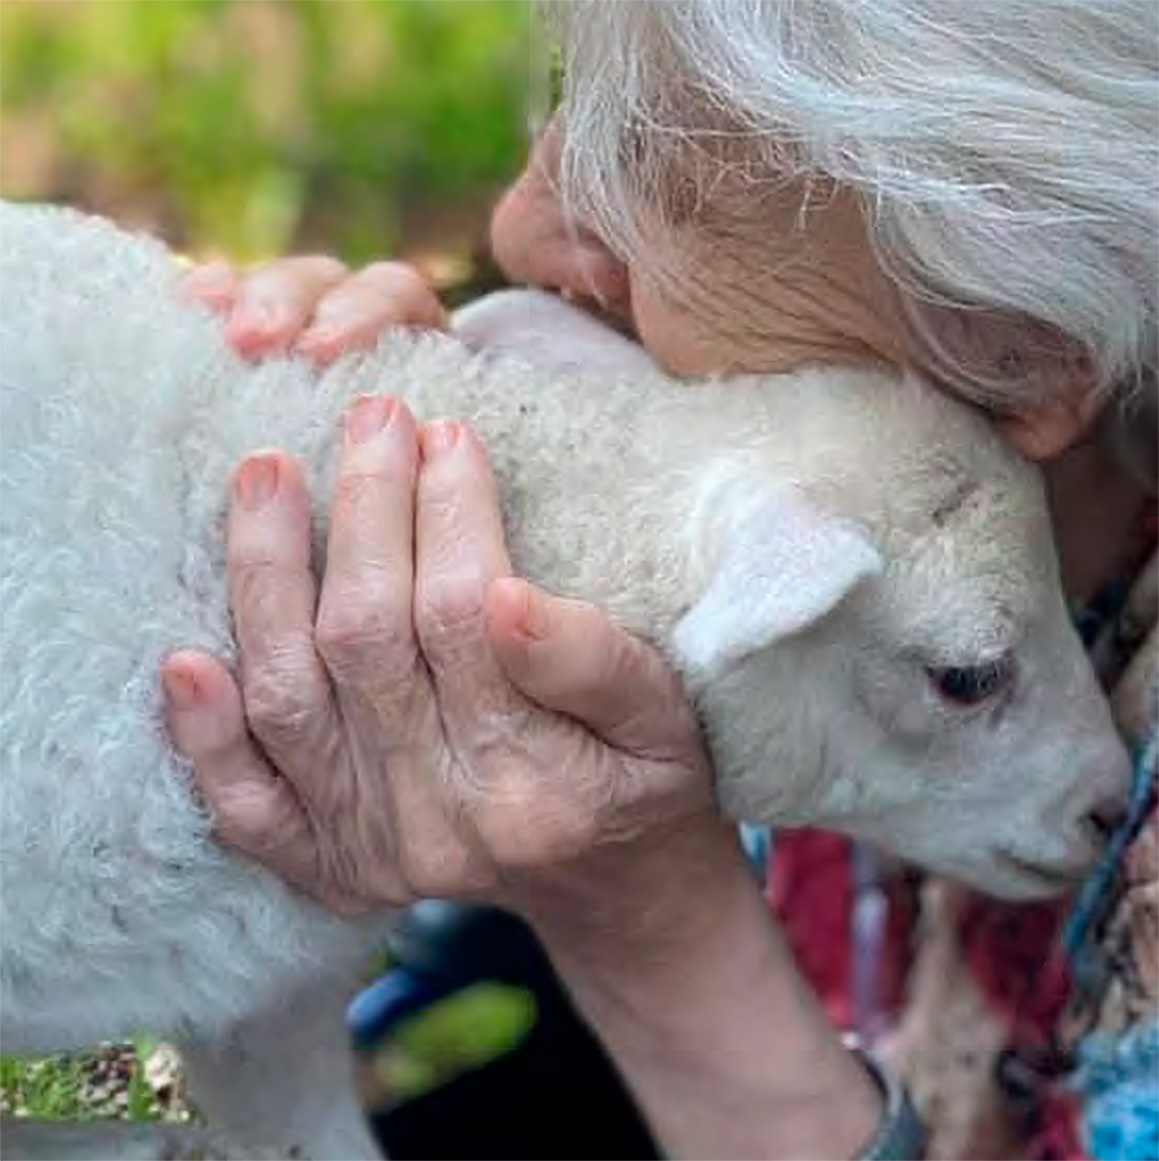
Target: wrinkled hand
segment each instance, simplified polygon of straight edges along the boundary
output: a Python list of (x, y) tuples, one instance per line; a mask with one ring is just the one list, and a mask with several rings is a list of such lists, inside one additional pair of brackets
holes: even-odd
[(622, 633), (590, 606), (552, 598), (510, 575), (494, 481), (483, 450), (468, 429), (448, 421), (419, 428), (404, 404), (369, 396), (350, 408), (332, 510), (326, 569), (319, 588), (310, 569), (310, 502), (296, 462), (278, 451), (252, 456), (236, 474), (228, 524), (228, 575), (240, 657), (239, 681), (209, 656), (186, 652), (173, 655), (163, 668), (173, 739), (190, 760), (220, 837), (335, 908), (346, 912), (433, 896), (474, 896), (518, 906), (525, 890), (588, 870), (603, 849), (660, 843), (666, 831), (712, 815), (708, 762), (678, 680), (651, 649)]
[(292, 352), (324, 365), (351, 351), (371, 349), (387, 329), (398, 326), (446, 330), (449, 317), (431, 288), (415, 269), (399, 262), (377, 262), (353, 272), (337, 259), (325, 255), (283, 258), (244, 274), (225, 262), (211, 262), (194, 268), (181, 280), (180, 289), (185, 296), (225, 315), (227, 339), (239, 354), (250, 359)]

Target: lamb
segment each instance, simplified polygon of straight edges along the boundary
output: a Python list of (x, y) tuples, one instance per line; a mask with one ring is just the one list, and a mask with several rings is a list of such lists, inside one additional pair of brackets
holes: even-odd
[(223, 511), (231, 467), (255, 446), (280, 444), (304, 462), (316, 496), (328, 495), (336, 417), (356, 394), (390, 388), (423, 417), (462, 415), (479, 430), (495, 462), (515, 567), (550, 590), (591, 600), (668, 652), (703, 717), (724, 810), (746, 822), (834, 827), (1013, 898), (1060, 890), (1092, 864), (1106, 815), (1126, 790), (1127, 760), (1066, 615), (1040, 483), (976, 415), (913, 379), (866, 371), (820, 370), (724, 383), (672, 384), (636, 346), (554, 297), (511, 291), (469, 307), (456, 318), (457, 338), (390, 334), (371, 358), (346, 360), (321, 376), (297, 362), (244, 366), (226, 347), (217, 321), (178, 301), (172, 257), (159, 245), (67, 211), (0, 208), (4, 282), (0, 408), (0, 617), (6, 650), (0, 690), (1, 1037), (6, 1051), (55, 1051), (148, 1029), (182, 1045), (198, 1104), (232, 1141), (315, 1157), (374, 1156), (351, 1093), (340, 1009), (381, 930), (381, 920), (340, 921), (216, 844), (162, 727), (158, 675), (161, 658), (181, 645), (232, 655), (225, 589)]

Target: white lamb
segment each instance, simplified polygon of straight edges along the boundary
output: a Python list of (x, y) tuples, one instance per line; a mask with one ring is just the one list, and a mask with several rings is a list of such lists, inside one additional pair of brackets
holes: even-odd
[(381, 925), (339, 921), (214, 843), (160, 722), (160, 659), (180, 645), (231, 654), (222, 521), (229, 472), (246, 451), (277, 444), (301, 458), (324, 498), (338, 413), (358, 393), (390, 389), (422, 416), (465, 416), (481, 434), (497, 466), (515, 567), (548, 589), (593, 600), (668, 652), (704, 719), (726, 811), (750, 822), (834, 827), (1008, 896), (1034, 896), (1071, 883), (1097, 855), (1100, 816), (1125, 792), (1127, 762), (1065, 611), (1039, 479), (974, 414), (919, 383), (878, 373), (822, 370), (721, 384), (673, 384), (635, 346), (550, 296), (510, 292), (463, 311), (456, 329), (477, 351), (447, 337), (391, 335), (372, 358), (346, 361), (320, 377), (298, 362), (247, 367), (226, 349), (219, 322), (177, 300), (171, 257), (158, 245), (66, 211), (5, 207), (0, 213), (3, 262), (0, 500), (2, 633), (2, 1045), (7, 1052), (64, 1049), (145, 1030), (175, 1038), (186, 1052), (197, 1102), (234, 1141), (321, 1158), (374, 1155), (350, 1091), (341, 1008)]

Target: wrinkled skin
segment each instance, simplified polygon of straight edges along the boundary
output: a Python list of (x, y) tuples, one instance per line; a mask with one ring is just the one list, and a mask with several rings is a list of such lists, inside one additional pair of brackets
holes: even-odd
[[(678, 685), (656, 656), (593, 610), (571, 606), (500, 576), (505, 555), (489, 498), (475, 528), (459, 521), (491, 488), (482, 454), (466, 432), (428, 461), (421, 453), (430, 434), (414, 435), (396, 409), (393, 434), (368, 440), (360, 455), (378, 464), (366, 477), (349, 447), (343, 469), (353, 481), (332, 515), (330, 564), (321, 582), (322, 609), (346, 608), (315, 643), (300, 480), (275, 456), (281, 501), (263, 510), (232, 505), (231, 544), (280, 546), (271, 569), (249, 569), (250, 583), (234, 585), (242, 658), (241, 683), (210, 658), (179, 654), (165, 664), (173, 731), (228, 840), (342, 910), (438, 890), (498, 898), (528, 915), (669, 1152), (727, 1156), (852, 1156), (863, 1149), (880, 1117), (880, 1096), (838, 1042), (768, 923), (732, 837), (710, 807), (707, 764)], [(607, 250), (592, 231), (566, 226), (551, 184), (557, 145), (550, 131), (494, 215), (492, 247), (509, 276), (590, 303), (670, 370), (727, 371), (731, 365), (731, 319), (689, 318)], [(441, 305), (419, 279), (346, 270), (328, 258), (280, 262), (245, 278), (224, 267), (196, 273), (189, 291), (225, 313), (232, 343), (252, 357), (291, 346), (321, 362), (370, 343), (385, 326), (445, 326)], [(766, 315), (746, 321), (748, 370), (785, 370), (809, 361), (896, 361), (891, 293), (873, 278), (868, 297), (849, 291), (848, 273), (866, 266), (821, 245), (796, 302), (768, 293)], [(1046, 461), (1075, 441), (1092, 417), (1084, 384), (1048, 407), (1002, 419), (1004, 431), (1026, 454)], [(1068, 525), (1063, 569), (1089, 584), (1129, 558), (1135, 547), (1104, 529), (1096, 513)], [(376, 664), (414, 678), (407, 696), (440, 716), (439, 766), (419, 769), (414, 735), (398, 731), (398, 695), (383, 697)], [(415, 490), (413, 559), (384, 537), (382, 509), (358, 531), (351, 497), (389, 491), (406, 507), (407, 484)], [(288, 641), (306, 679), (285, 702), (253, 715), (252, 690)], [(1062, 473), (1051, 494), (1057, 512), (1068, 520), (1078, 498), (1121, 487), (1113, 471)], [(449, 861), (436, 868), (420, 852), (429, 835)], [(276, 772), (254, 743), (275, 737)], [(829, 235), (856, 242), (859, 225), (846, 221)], [(1139, 495), (1129, 490), (1115, 508), (1138, 507)], [(531, 722), (530, 740), (504, 731)], [(623, 803), (627, 825), (609, 823)], [(342, 730), (335, 706), (352, 710)], [(806, 1084), (797, 1062), (811, 1060)]]
[[(309, 568), (308, 499), (297, 465), (279, 452), (252, 457), (237, 474), (228, 532), (231, 597), (243, 663), (239, 691), (227, 673), (206, 658), (180, 653), (166, 667), (175, 740), (196, 760), (200, 785), (218, 813), (222, 835), (341, 910), (432, 896), (475, 895), (514, 901), (531, 870), (573, 871), (599, 842), (624, 842), (648, 828), (679, 827), (706, 810), (711, 801), (707, 762), (677, 680), (651, 650), (621, 634), (608, 636), (603, 618), (590, 607), (548, 598), (510, 575), (493, 480), (482, 448), (466, 429), (450, 421), (419, 427), (403, 403), (368, 396), (350, 411), (331, 520), (328, 567), (319, 591)], [(198, 730), (207, 705), (219, 707), (219, 732), (209, 740)], [(640, 692), (630, 700), (607, 694), (626, 683)], [(578, 694), (569, 685), (578, 668), (586, 690)]]
[[(373, 610), (366, 595), (374, 589), (358, 575), (333, 578), (334, 555), (324, 580), (318, 624), (311, 628), (304, 613), (312, 604), (305, 577), (306, 561), (296, 560), (294, 585), (307, 590), (292, 598), (281, 595), (274, 570), (260, 570), (270, 589), (252, 597), (254, 606), (267, 610), (259, 627), (240, 638), (246, 673), (258, 673), (290, 652), (267, 640), (263, 634), (288, 634), (300, 644), (298, 667), (292, 675), (282, 674), (275, 683), (279, 690), (298, 689), (292, 705), (279, 704), (271, 709), (252, 688), (243, 696), (251, 730), (280, 769), (296, 763), (304, 770), (319, 761), (318, 754), (345, 749), (373, 756), (380, 741), (411, 732), (400, 723), (398, 711), (372, 720), (364, 715), (361, 742), (336, 743), (346, 711), (336, 713), (331, 701), (339, 706), (368, 697), (380, 702), (382, 696), (364, 692), (356, 698), (339, 692), (352, 667), (341, 655), (354, 637), (357, 650), (366, 644), (359, 639), (386, 625), (387, 642), (402, 649), (402, 661), (376, 658), (376, 664), (393, 675), (423, 672), (412, 654), (416, 647), (399, 626), (405, 619), (404, 600), (395, 592), (393, 611)], [(553, 128), (545, 135), (527, 169), (498, 205), (492, 225), (493, 248), (511, 278), (554, 288), (583, 301), (630, 333), (636, 333), (656, 361), (675, 373), (696, 373), (727, 368), (723, 353), (728, 330), (714, 346), (712, 317), (689, 320), (685, 308), (670, 303), (643, 275), (619, 262), (591, 231), (567, 226), (556, 199), (553, 175), (559, 145)], [(369, 344), (388, 325), (445, 327), (447, 319), (432, 291), (404, 267), (383, 262), (352, 274), (330, 258), (286, 259), (244, 278), (221, 265), (196, 271), (189, 283), (190, 293), (228, 313), (227, 332), (238, 349), (253, 356), (290, 347), (320, 361)], [(312, 850), (311, 841), (326, 845), (328, 829), (350, 809), (337, 809), (332, 791), (323, 805), (314, 804), (309, 773), (279, 781), (261, 764), (253, 747), (238, 739), (230, 750), (234, 763), (243, 762), (251, 781), (236, 772), (216, 774), (204, 758), (196, 765), (206, 793), (218, 809), (224, 835), (244, 848), (260, 847), (262, 856), (297, 882), (343, 907), (363, 901), (364, 888), (352, 886), (361, 875), (348, 867), (323, 873), (304, 868), (324, 864), (335, 867), (352, 862), (388, 866), (422, 863), (423, 873), (414, 875), (417, 896), (438, 888), (440, 893), (473, 893), (495, 888), (508, 855), (503, 855), (486, 871), (450, 843), (440, 823), (430, 834), (411, 825), (401, 828), (404, 837), (376, 838), (361, 856)], [(888, 302), (890, 297), (877, 280), (869, 281), (876, 294), (863, 298), (864, 269), (850, 263), (849, 255), (858, 253), (859, 229), (843, 217), (837, 220), (840, 245), (813, 246), (811, 262), (799, 263), (793, 282), (771, 288), (761, 334), (768, 345), (746, 353), (761, 369), (778, 370), (822, 357), (854, 362), (870, 357), (883, 362), (898, 357), (890, 339), (892, 317), (889, 309), (875, 314), (867, 298)], [(429, 705), (432, 698), (440, 702), (446, 697), (438, 680), (440, 641), (453, 635), (444, 629), (448, 619), (474, 640), (474, 649), (463, 654), (472, 657), (482, 680), (457, 701), (465, 719), (467, 705), (500, 703), (508, 714), (535, 723), (534, 737), (555, 736), (556, 746), (547, 760), (549, 767), (557, 767), (567, 754), (570, 769), (587, 769), (584, 763), (570, 760), (575, 741), (522, 707), (516, 715), (509, 693), (486, 692), (486, 680), (497, 672), (490, 651), (501, 665), (519, 634), (512, 616), (504, 613), (503, 594), (512, 590), (507, 581), (488, 596), (476, 575), (474, 594), (441, 596), (456, 606), (471, 604), (471, 610), (450, 616), (438, 609), (431, 610), (426, 594), (454, 588), (439, 576), (429, 584), (417, 584), (413, 609), (417, 647), (434, 676), (433, 691), (415, 693), (428, 721), (435, 716)], [(602, 773), (595, 773), (591, 790), (586, 777), (571, 778), (577, 792), (565, 802), (543, 799), (541, 820), (537, 797), (543, 793), (543, 780), (530, 779), (535, 793), (514, 795), (521, 804), (508, 822), (515, 831), (522, 831), (518, 816), (537, 819), (536, 866), (551, 865), (557, 856), (567, 862), (586, 844), (598, 847), (602, 837), (596, 822), (595, 802), (619, 802), (623, 796)], [(179, 674), (183, 663), (199, 671), (201, 683), (219, 698), (218, 711), (229, 718), (228, 728), (243, 737), (243, 703), (229, 678), (205, 659), (184, 657), (175, 662)], [(1069, 557), (1079, 562), (1074, 574), (1088, 587), (1091, 577), (1105, 576), (1107, 563), (1122, 559), (1121, 537), (1110, 558), (1106, 550), (1110, 538), (1078, 534), (1065, 539)], [(418, 452), (401, 453), (395, 445), (406, 436), (396, 433), (387, 443), (401, 457), (400, 465), (375, 467), (393, 480), (417, 481), (418, 545), (422, 543), (425, 461)], [(1024, 426), (1050, 441), (1073, 437), (1074, 427), (1056, 428), (1077, 422), (1075, 411), (1052, 412)], [(291, 720), (299, 733), (303, 719), (313, 716), (312, 729), (326, 741), (307, 757), (301, 747), (286, 744), (277, 737)], [(479, 804), (512, 798), (506, 793), (480, 795), (473, 806), (454, 796), (442, 800), (442, 817), (456, 820), (469, 819)], [(504, 576), (510, 567), (500, 543), (478, 543), (478, 553), (489, 563), (482, 568), (484, 581)], [(292, 466), (274, 461), (273, 469), (287, 484), (286, 505), (299, 510), (297, 532), (300, 537), (305, 502), (300, 495)], [(199, 703), (176, 737), (196, 757), (205, 703)], [(387, 587), (405, 588), (410, 547), (402, 541), (385, 555), (403, 571)], [(1084, 495), (1090, 492), (1090, 471), (1061, 472), (1056, 505), (1066, 510), (1068, 479), (1081, 480)], [(614, 657), (624, 644), (610, 645), (616, 638), (609, 624), (580, 635), (586, 642), (598, 641)], [(480, 457), (474, 467), (475, 479), (463, 475), (463, 483), (479, 495), (489, 495), (490, 481)], [(831, 306), (829, 314), (799, 326), (802, 302), (817, 299)], [(669, 680), (664, 695), (672, 698), (669, 716), (673, 723), (687, 720), (676, 682)], [(353, 784), (367, 786), (392, 785), (396, 779), (375, 777), (369, 769), (352, 776)], [(355, 524), (352, 517), (341, 518), (349, 507), (340, 488), (334, 517), (339, 530)], [(701, 769), (704, 756), (682, 742), (685, 770)], [(267, 808), (258, 808), (253, 785), (268, 785), (277, 802)], [(484, 509), (474, 512), (478, 525), (499, 536), (498, 520)], [(292, 858), (278, 854), (266, 845), (277, 832), (284, 836), (283, 845), (299, 852)], [(331, 609), (341, 604), (343, 611), (340, 639), (332, 645)], [(380, 489), (384, 502), (401, 505), (406, 486)], [(518, 768), (522, 746), (511, 746), (500, 764)], [(397, 902), (408, 894), (393, 881), (382, 898)], [(422, 742), (435, 755), (447, 749), (446, 743), (433, 735)], [(356, 620), (361, 605), (371, 628), (362, 631), (345, 623)], [(463, 770), (455, 756), (437, 758), (436, 767)], [(602, 751), (587, 749), (596, 771), (608, 761)], [(392, 820), (408, 812), (394, 802), (381, 815)], [(659, 820), (665, 818), (664, 795), (658, 795), (651, 807)], [(369, 763), (382, 763), (395, 746), (389, 742)], [(416, 851), (404, 855), (405, 835), (417, 836)], [(406, 771), (414, 762), (393, 756), (392, 768)], [(519, 600), (547, 602), (543, 595), (524, 590)], [(274, 631), (280, 606), (286, 609), (286, 627)], [(290, 802), (290, 786), (300, 787), (302, 802)], [(484, 834), (498, 833), (493, 822), (480, 820)], [(170, 664), (170, 686), (177, 688), (182, 684)], [(240, 629), (248, 620), (243, 609), (235, 608)], [(437, 818), (440, 812), (424, 806), (422, 818)], [(463, 564), (459, 571), (479, 573), (478, 564)], [(236, 516), (231, 528), (246, 529), (245, 518)], [(329, 593), (359, 594), (358, 599), (332, 598)], [(349, 791), (348, 798), (361, 800), (369, 791)], [(449, 494), (442, 507), (461, 510)], [(375, 567), (375, 584), (383, 585), (382, 568)], [(591, 610), (583, 610), (593, 627), (599, 619)], [(558, 849), (554, 846), (553, 825), (560, 824)], [(411, 431), (414, 422), (405, 416), (401, 431)], [(349, 881), (339, 889), (329, 883), (335, 877)], [(467, 773), (467, 782), (485, 782), (477, 774)], [(315, 634), (316, 654), (304, 645)], [(197, 684), (189, 670), (185, 686), (195, 688)], [(255, 466), (247, 465), (239, 477), (244, 481)], [(233, 787), (228, 802), (221, 798), (227, 785)], [(421, 559), (415, 563), (415, 577), (422, 577)], [(435, 631), (424, 627), (432, 621), (443, 627)], [(455, 777), (442, 777), (441, 784), (455, 784)], [(460, 547), (467, 532), (455, 532)], [(401, 872), (395, 867), (388, 875), (396, 880)], [(238, 784), (248, 787), (243, 796), (237, 793)], [(1089, 552), (1089, 544), (1099, 545), (1099, 552)], [(523, 857), (511, 855), (512, 863), (519, 864)], [(292, 520), (283, 529), (293, 535)], [(291, 628), (289, 608), (296, 610)], [(463, 446), (473, 448), (469, 435)], [(352, 558), (364, 548), (346, 554)], [(237, 804), (244, 797), (244, 812)], [(490, 849), (484, 838), (482, 850)]]

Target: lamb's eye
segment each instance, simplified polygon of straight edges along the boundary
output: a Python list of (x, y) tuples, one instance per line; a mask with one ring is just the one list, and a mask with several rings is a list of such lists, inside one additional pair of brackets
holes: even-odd
[(1012, 666), (1006, 657), (977, 666), (969, 667), (953, 667), (928, 670), (929, 678), (942, 699), (957, 706), (975, 706), (993, 696), (1006, 686), (1012, 673)]

